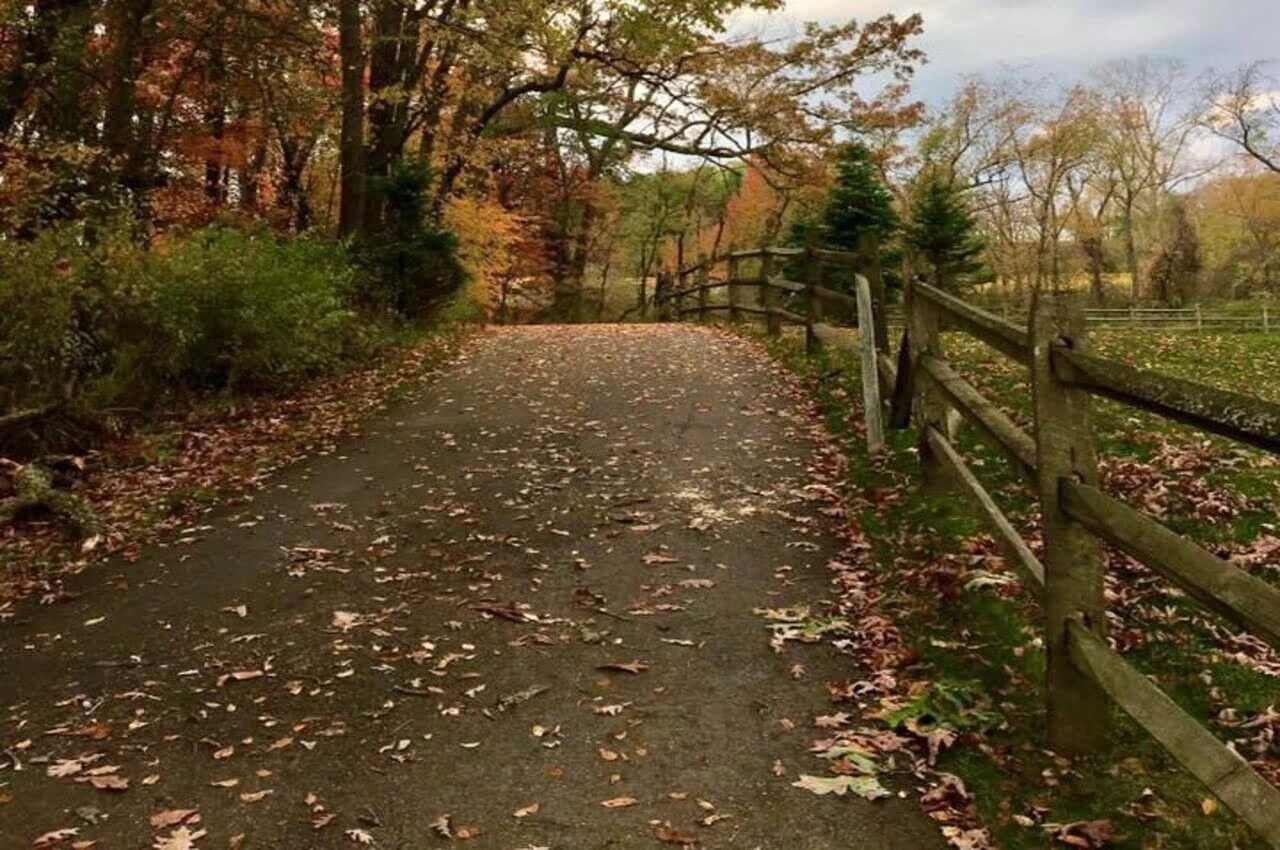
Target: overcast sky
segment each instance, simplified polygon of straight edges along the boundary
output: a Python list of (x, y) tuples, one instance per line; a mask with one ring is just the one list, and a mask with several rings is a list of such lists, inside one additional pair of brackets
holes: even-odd
[(1226, 68), (1257, 59), (1280, 59), (1280, 0), (924, 0), (914, 3), (891, 0), (789, 0), (786, 12), (770, 21), (768, 29), (785, 31), (799, 21), (814, 19), (829, 23), (854, 17), (866, 19), (888, 12), (904, 14), (919, 10), (925, 18), (925, 33), (919, 44), (931, 61), (918, 73), (915, 85), (916, 96), (934, 105), (948, 98), (961, 74), (999, 71), (1003, 65), (1025, 68), (1036, 76), (1049, 72), (1069, 79), (1083, 76), (1090, 68), (1110, 60), (1145, 55), (1179, 58), (1194, 72), (1213, 66)]

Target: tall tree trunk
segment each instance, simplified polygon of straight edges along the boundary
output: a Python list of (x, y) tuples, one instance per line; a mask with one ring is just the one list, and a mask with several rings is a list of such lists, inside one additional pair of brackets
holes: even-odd
[(360, 0), (339, 0), (339, 45), (341, 65), (342, 113), (340, 148), (340, 167), (341, 175), (338, 231), (340, 236), (349, 236), (359, 233), (363, 223), (366, 188), (363, 159), (364, 149), (364, 59), (361, 28)]
[(1130, 278), (1130, 304), (1136, 304), (1140, 300), (1141, 288), (1133, 221), (1133, 213), (1134, 199), (1126, 196), (1122, 209), (1121, 221), (1127, 270)]

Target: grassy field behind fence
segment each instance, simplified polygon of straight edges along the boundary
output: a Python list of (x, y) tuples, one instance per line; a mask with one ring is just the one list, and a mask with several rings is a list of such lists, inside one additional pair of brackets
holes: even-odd
[[(979, 808), (1004, 849), (1059, 846), (1044, 826), (1083, 820), (1110, 820), (1110, 846), (1138, 848), (1248, 848), (1264, 846), (1158, 746), (1127, 720), (1119, 724), (1111, 752), (1072, 764), (1044, 750), (1044, 664), (1038, 610), (997, 559), (964, 497), (925, 495), (917, 487), (914, 432), (890, 432), (890, 460), (877, 467), (853, 432), (859, 417), (857, 360), (831, 351), (806, 359), (793, 337), (775, 343), (788, 362), (811, 375), (833, 431), (848, 437), (851, 483), (861, 494), (876, 494), (856, 516), (884, 564), (885, 601), (909, 635), (920, 659), (915, 673), (958, 696), (947, 722), (967, 731), (968, 744), (943, 756), (942, 767), (959, 775), (975, 793)], [(1094, 402), (1105, 489), (1221, 555), (1233, 557), (1258, 577), (1280, 584), (1280, 461), (1109, 401)], [(1261, 643), (1242, 638), (1127, 556), (1110, 554), (1108, 592), (1112, 633), (1127, 658), (1271, 779), (1280, 782), (1280, 718), (1280, 663)], [(1280, 401), (1280, 337), (1255, 334), (1140, 334), (1124, 331), (1094, 333), (1094, 350), (1129, 363)], [(1025, 426), (1030, 419), (1028, 371), (968, 337), (949, 333), (943, 342), (953, 366)], [(980, 442), (966, 425), (957, 438), (976, 472), (1029, 540), (1037, 541), (1034, 500), (1003, 457)]]

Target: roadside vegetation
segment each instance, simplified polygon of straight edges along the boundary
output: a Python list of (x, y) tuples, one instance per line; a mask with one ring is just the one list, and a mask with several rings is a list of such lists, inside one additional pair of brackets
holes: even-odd
[[(891, 431), (886, 457), (875, 461), (866, 454), (859, 409), (861, 397), (857, 361), (832, 350), (807, 358), (796, 340), (785, 337), (774, 349), (787, 364), (804, 374), (847, 458), (850, 522), (871, 549), (877, 607), (899, 627), (907, 653), (898, 659), (901, 690), (867, 707), (880, 726), (919, 721), (923, 701), (929, 724), (954, 732), (956, 743), (939, 755), (937, 769), (961, 778), (995, 847), (1228, 848), (1265, 846), (1138, 728), (1122, 719), (1106, 752), (1074, 762), (1044, 748), (1044, 663), (1037, 607), (1002, 561), (964, 497), (929, 491), (920, 485), (914, 431)], [(1106, 489), (1262, 578), (1280, 584), (1276, 562), (1280, 473), (1273, 458), (1107, 402), (1097, 402), (1094, 420)], [(1128, 658), (1272, 781), (1280, 781), (1279, 717), (1276, 712), (1280, 659), (1263, 644), (1210, 617), (1162, 580), (1122, 554), (1110, 553), (1107, 583), (1111, 635)], [(1241, 373), (1260, 375), (1249, 390), (1266, 398), (1280, 398), (1273, 365), (1280, 356), (1280, 337), (1255, 334), (1139, 334), (1120, 332), (1095, 334), (1095, 347), (1109, 356), (1220, 386), (1238, 388)], [(1023, 422), (1028, 418), (1029, 389), (1023, 368), (968, 338), (949, 334), (943, 341), (956, 368)], [(958, 438), (972, 466), (1034, 547), (1039, 545), (1032, 497), (998, 454), (965, 427)]]

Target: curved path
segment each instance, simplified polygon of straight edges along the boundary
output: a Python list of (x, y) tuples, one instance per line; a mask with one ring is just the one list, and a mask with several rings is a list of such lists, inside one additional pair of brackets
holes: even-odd
[(248, 505), (213, 513), (185, 536), (79, 578), (79, 599), (51, 607), (30, 606), (1, 628), (0, 733), (0, 847), (28, 847), (47, 831), (78, 829), (57, 847), (96, 840), (97, 848), (428, 848), (462, 840), (477, 848), (635, 848), (686, 845), (713, 848), (939, 848), (938, 832), (910, 800), (821, 797), (791, 786), (800, 772), (822, 772), (808, 751), (815, 715), (831, 713), (826, 683), (859, 675), (828, 647), (787, 645), (775, 654), (757, 608), (818, 601), (828, 592), (824, 563), (839, 550), (835, 527), (805, 489), (814, 451), (808, 422), (783, 376), (744, 341), (685, 325), (509, 328), (484, 335), (441, 378), (368, 422), (363, 436), (281, 474)]

